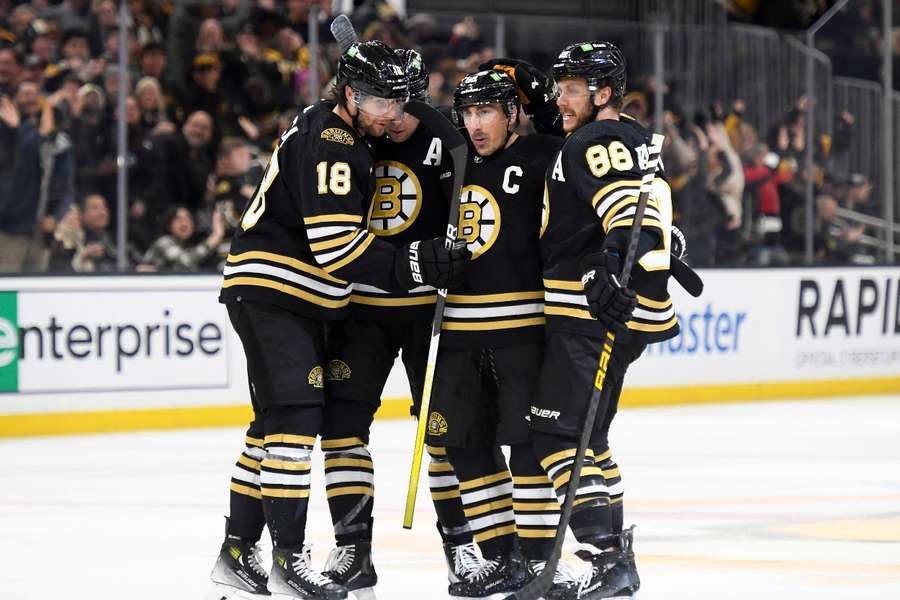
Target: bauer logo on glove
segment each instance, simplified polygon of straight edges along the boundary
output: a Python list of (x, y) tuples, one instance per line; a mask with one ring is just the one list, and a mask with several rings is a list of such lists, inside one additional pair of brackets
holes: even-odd
[(435, 238), (430, 240), (424, 240), (412, 242), (398, 253), (395, 265), (395, 278), (402, 289), (407, 290), (423, 285), (432, 286), (439, 289), (454, 288), (461, 280), (464, 268), (471, 254), (466, 248), (457, 246), (447, 249), (444, 238)]

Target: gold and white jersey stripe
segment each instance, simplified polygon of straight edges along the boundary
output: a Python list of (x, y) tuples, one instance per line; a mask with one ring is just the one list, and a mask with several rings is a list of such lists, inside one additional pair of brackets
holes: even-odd
[(361, 215), (343, 214), (325, 214), (303, 219), (311, 251), (317, 263), (325, 272), (329, 273), (350, 263), (363, 253), (376, 237), (361, 226), (363, 219)]
[[(589, 320), (593, 319), (589, 311), (587, 299), (584, 293), (581, 281), (573, 280), (564, 280), (544, 279), (544, 311), (547, 316), (558, 316)], [(626, 324), (628, 328), (635, 331), (652, 332), (662, 332), (672, 328), (677, 324), (677, 320), (671, 298), (663, 300), (657, 300), (638, 294), (637, 299), (638, 303), (630, 321)]]
[(350, 284), (332, 276), (320, 267), (308, 264), (294, 258), (274, 253), (261, 251), (249, 251), (236, 255), (228, 255), (224, 269), (224, 288), (235, 286), (250, 286), (266, 288), (327, 308), (341, 308), (348, 305), (350, 297)]
[(433, 286), (419, 286), (410, 290), (403, 294), (393, 293), (374, 286), (363, 284), (353, 284), (350, 299), (351, 303), (370, 306), (383, 307), (400, 307), (436, 304), (437, 292)]
[(493, 294), (450, 294), (447, 298), (442, 329), (446, 331), (481, 331), (504, 330), (544, 325), (544, 294), (541, 290)]

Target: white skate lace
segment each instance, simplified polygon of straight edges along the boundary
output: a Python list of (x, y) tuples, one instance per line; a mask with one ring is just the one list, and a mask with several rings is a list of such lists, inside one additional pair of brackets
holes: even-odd
[[(558, 584), (567, 585), (575, 583), (578, 579), (575, 575), (570, 565), (567, 563), (560, 561), (554, 574), (553, 581), (554, 584)], [(546, 568), (546, 561), (532, 561), (530, 565), (535, 574), (538, 575)]]
[(481, 568), (482, 563), (475, 549), (474, 543), (456, 545), (451, 548), (455, 573), (463, 579), (466, 579)]
[(268, 573), (262, 565), (261, 552), (259, 545), (252, 546), (250, 554), (246, 558), (246, 562), (252, 569), (255, 573), (263, 577), (267, 577)]
[(323, 570), (327, 572), (331, 571), (336, 572), (342, 575), (346, 573), (351, 567), (355, 558), (355, 546), (350, 545), (346, 546), (338, 546), (330, 551), (329, 557)]
[(500, 567), (501, 563), (501, 559), (489, 559), (484, 561), (478, 571), (472, 575), (467, 579), (471, 582), (476, 582), (485, 579), (495, 572)]
[(293, 569), (295, 573), (314, 585), (320, 586), (325, 586), (334, 582), (330, 578), (315, 570), (310, 566), (311, 562), (311, 546), (305, 545), (299, 553), (294, 554), (295, 559), (292, 564)]

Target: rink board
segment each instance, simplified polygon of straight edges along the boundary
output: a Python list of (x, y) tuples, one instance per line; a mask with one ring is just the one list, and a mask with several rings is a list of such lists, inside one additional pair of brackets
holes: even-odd
[[(8, 436), (240, 424), (248, 419), (247, 382), (242, 349), (230, 326), (225, 308), (217, 302), (220, 276), (87, 276), (59, 278), (0, 278), (0, 436)], [(688, 296), (674, 283), (670, 285), (682, 332), (677, 338), (652, 346), (630, 370), (622, 403), (629, 406), (900, 393), (900, 267), (703, 271), (707, 290), (699, 300)], [(386, 387), (380, 418), (408, 416), (409, 390), (401, 369), (395, 369)]]

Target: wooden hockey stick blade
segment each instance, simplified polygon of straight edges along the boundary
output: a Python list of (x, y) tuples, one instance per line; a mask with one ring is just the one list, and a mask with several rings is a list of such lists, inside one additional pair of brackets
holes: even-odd
[[(525, 586), (503, 600), (539, 600), (550, 590), (558, 566), (580, 481), (582, 465), (594, 426), (602, 395), (608, 392), (609, 388), (604, 385), (606, 380), (606, 367), (610, 362), (616, 337), (612, 331), (607, 331), (603, 345), (594, 384), (592, 388), (587, 410), (562, 508), (551, 554), (542, 572)], [(629, 248), (623, 265), (622, 286), (627, 285), (635, 258), (639, 232), (650, 193), (664, 139), (663, 135), (653, 134), (649, 153), (650, 161), (642, 178), (640, 192), (632, 226), (629, 235)]]
[(338, 43), (341, 52), (344, 52), (358, 41), (358, 36), (351, 22), (346, 14), (339, 14), (332, 22), (330, 26), (330, 30), (333, 36)]
[[(468, 155), (468, 149), (465, 139), (445, 116), (428, 104), (417, 100), (406, 102), (404, 111), (415, 117), (428, 129), (441, 140), (443, 148), (450, 153), (453, 169), (453, 182), (450, 196), (448, 221), (445, 239), (445, 244), (448, 249), (456, 247), (457, 242), (460, 196)], [(430, 401), (439, 344), (443, 314), (447, 293), (447, 289), (439, 289), (426, 365), (426, 370), (420, 407), (403, 521), (403, 528), (411, 529), (413, 520), (420, 476), (425, 434), (429, 413)]]

